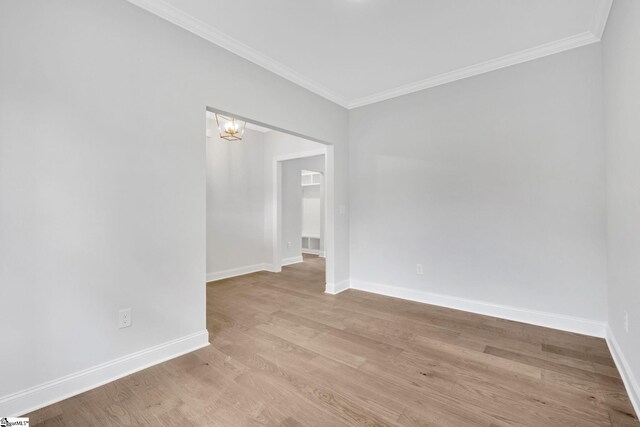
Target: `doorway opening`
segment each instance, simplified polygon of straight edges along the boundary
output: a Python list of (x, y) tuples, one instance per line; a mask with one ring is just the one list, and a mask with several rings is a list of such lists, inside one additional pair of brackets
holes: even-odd
[(321, 257), (325, 257), (324, 248), (324, 218), (325, 214), (324, 209), (324, 173), (317, 170), (301, 170), (302, 200), (302, 222), (301, 245), (303, 254), (316, 255)]
[[(310, 138), (231, 114), (207, 108), (207, 146), (206, 150), (207, 170), (207, 282), (224, 279), (260, 271), (281, 272), (283, 267), (304, 262), (313, 262), (316, 270), (321, 266), (324, 271), (325, 291), (334, 289), (333, 212), (333, 146)], [(247, 122), (241, 139), (232, 141), (219, 138), (216, 112)]]
[(315, 264), (314, 270), (324, 269), (324, 259), (315, 259), (325, 257), (324, 246), (325, 211), (324, 188), (325, 154), (308, 153), (300, 153), (300, 158), (291, 158), (279, 161), (276, 167), (281, 170), (280, 183), (280, 240), (282, 267), (303, 262)]

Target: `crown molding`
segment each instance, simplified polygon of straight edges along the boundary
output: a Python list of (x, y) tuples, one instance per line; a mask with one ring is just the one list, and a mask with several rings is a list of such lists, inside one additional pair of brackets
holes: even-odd
[(271, 58), (235, 39), (169, 4), (162, 0), (126, 0), (131, 3), (168, 21), (243, 58), (264, 68), (271, 72), (345, 108), (348, 102), (339, 95), (327, 88), (295, 71), (283, 64)]
[(612, 6), (613, 0), (601, 0), (597, 3), (591, 25), (591, 33), (600, 40), (602, 39), (611, 8)]
[(558, 53), (590, 44), (601, 40), (589, 31), (579, 34), (507, 55), (470, 66), (458, 69), (419, 81), (387, 90), (368, 96), (357, 99), (349, 103), (347, 108), (352, 109), (375, 103), (430, 88), (493, 71)]
[(270, 71), (277, 75), (337, 104), (349, 109), (357, 108), (459, 80), (493, 71), (598, 42), (602, 38), (613, 0), (601, 0), (597, 2), (592, 21), (588, 31), (470, 66), (454, 70), (422, 80), (386, 90), (353, 100), (348, 100), (324, 86), (218, 30), (176, 8), (163, 0), (128, 0), (129, 2), (233, 53)]
[(445, 73), (416, 82), (383, 91), (351, 101), (347, 106), (348, 109), (356, 108), (397, 97), (481, 74), (555, 54), (601, 41), (612, 5), (613, 0), (600, 0), (596, 4), (589, 31), (581, 33), (491, 60)]

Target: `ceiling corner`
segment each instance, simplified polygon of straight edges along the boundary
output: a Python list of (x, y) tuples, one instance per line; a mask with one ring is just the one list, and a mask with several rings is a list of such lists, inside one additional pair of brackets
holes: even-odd
[(308, 90), (322, 97), (343, 107), (348, 109), (348, 101), (333, 91), (293, 70), (285, 65), (280, 63), (205, 23), (162, 0), (126, 0), (129, 2), (182, 28), (224, 49)]
[(541, 39), (542, 44), (509, 53), (503, 56), (492, 58), (444, 73), (431, 76), (421, 80), (411, 82), (395, 87), (385, 87), (381, 83), (375, 92), (352, 99), (347, 99), (342, 95), (329, 87), (321, 84), (318, 76), (311, 78), (295, 70), (287, 65), (244, 43), (232, 36), (172, 5), (170, 0), (127, 0), (127, 1), (184, 29), (309, 91), (347, 109), (356, 108), (460, 80), (551, 55), (601, 41), (606, 25), (613, 0), (596, 0), (591, 21), (585, 21), (589, 18), (588, 11), (584, 16), (585, 20), (580, 28), (582, 32), (548, 42)]
[(590, 30), (594, 36), (600, 40), (602, 39), (606, 25), (613, 2), (613, 0), (600, 0), (597, 4), (591, 26)]
[(500, 57), (442, 74), (423, 80), (388, 90), (352, 101), (347, 108), (352, 109), (430, 88), (460, 80), (544, 57), (591, 44), (601, 40), (590, 31), (584, 32)]

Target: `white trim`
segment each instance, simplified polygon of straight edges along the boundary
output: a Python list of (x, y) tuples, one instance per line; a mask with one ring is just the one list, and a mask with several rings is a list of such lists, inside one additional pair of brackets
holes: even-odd
[(299, 159), (304, 158), (325, 155), (327, 150), (323, 147), (322, 149), (318, 149), (303, 151), (295, 153), (279, 155), (273, 157), (274, 162), (279, 162), (289, 160)]
[(268, 70), (310, 91), (348, 109), (355, 108), (404, 95), (525, 62), (601, 41), (613, 0), (601, 0), (597, 2), (589, 30), (581, 33), (470, 66), (461, 68), (422, 80), (351, 100), (347, 99), (328, 88), (258, 51), (173, 6), (163, 0), (127, 0), (131, 3), (231, 52)]
[(505, 319), (597, 337), (605, 337), (605, 322), (597, 321), (559, 314), (539, 311), (522, 308), (496, 304), (405, 288), (394, 286), (357, 280), (352, 279), (350, 283), (351, 289), (359, 290), (419, 302)]
[(350, 282), (348, 279), (337, 283), (327, 283), (325, 293), (333, 295), (336, 295), (350, 288)]
[(336, 187), (335, 182), (335, 172), (334, 168), (335, 162), (335, 155), (334, 146), (330, 145), (326, 147), (324, 192), (323, 193), (325, 203), (324, 205), (325, 213), (324, 217), (325, 225), (322, 245), (325, 257), (325, 274), (326, 282), (334, 283), (336, 280), (336, 240), (335, 225), (337, 221), (336, 214), (335, 191)]
[(350, 101), (347, 108), (352, 109), (379, 102), (404, 95), (482, 74), (547, 56), (594, 43), (599, 42), (600, 38), (588, 31), (579, 34), (531, 48), (473, 65), (448, 72), (394, 88)]
[(297, 256), (283, 259), (282, 260), (281, 266), (285, 266), (291, 265), (304, 262), (302, 254), (301, 256)]
[(600, 0), (596, 5), (596, 7), (591, 25), (591, 33), (600, 40), (602, 39), (611, 8), (612, 6), (613, 0)]
[(127, 0), (131, 3), (168, 21), (251, 62), (264, 68), (324, 98), (344, 107), (348, 102), (335, 92), (279, 62), (271, 58), (190, 15), (162, 0)]
[(261, 271), (272, 271), (271, 264), (265, 263), (258, 264), (241, 267), (209, 273), (207, 273), (206, 280), (208, 282), (210, 282), (224, 279), (253, 273)]
[(265, 262), (263, 271), (271, 272), (273, 273), (277, 273), (281, 272), (281, 269), (277, 269), (272, 265), (274, 264), (266, 263)]
[(640, 384), (635, 377), (618, 343), (612, 330), (608, 324), (606, 330), (606, 339), (609, 349), (617, 368), (620, 373), (628, 395), (636, 414), (636, 417), (640, 416)]
[(322, 257), (324, 257), (324, 252), (318, 249), (314, 249), (302, 248), (302, 252), (303, 254), (316, 255)]
[(209, 345), (209, 332), (205, 330), (133, 353), (113, 360), (39, 385), (4, 397), (0, 397), (0, 415), (5, 416), (19, 416), (84, 392), (160, 363), (199, 349)]

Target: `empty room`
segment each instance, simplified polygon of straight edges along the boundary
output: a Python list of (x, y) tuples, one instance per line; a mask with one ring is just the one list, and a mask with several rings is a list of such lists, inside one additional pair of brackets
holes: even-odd
[(0, 0), (0, 343), (0, 426), (640, 426), (640, 0), (268, 0)]

